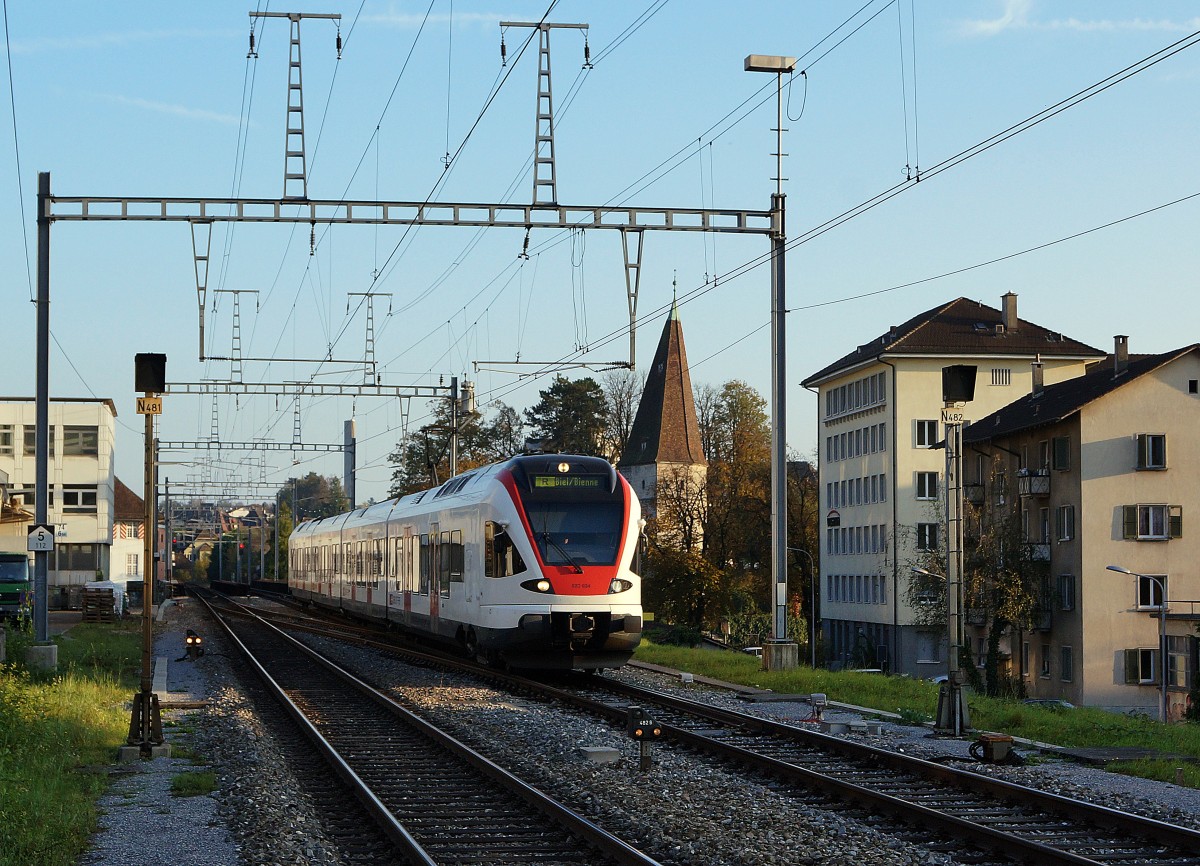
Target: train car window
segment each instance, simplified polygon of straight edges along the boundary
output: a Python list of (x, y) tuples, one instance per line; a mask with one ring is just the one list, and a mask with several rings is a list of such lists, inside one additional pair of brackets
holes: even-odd
[(451, 530), (450, 535), (449, 551), (450, 565), (450, 581), (455, 582), (464, 582), (464, 562), (465, 558), (463, 540), (463, 534), (461, 530)]
[(420, 595), (429, 595), (432, 573), (432, 549), (429, 535), (423, 533), (420, 538), (419, 582), (418, 591)]
[(419, 539), (415, 536), (409, 536), (406, 541), (407, 545), (407, 554), (404, 566), (406, 579), (405, 584), (405, 588), (414, 593), (417, 589), (417, 576), (419, 572), (419, 557), (418, 543)]
[(451, 531), (444, 531), (440, 533), (439, 556), (439, 592), (442, 597), (448, 598), (450, 594), (451, 554), (452, 545), (450, 539)]
[(373, 539), (371, 543), (371, 566), (370, 581), (375, 588), (378, 588), (380, 576), (384, 574), (383, 541), (380, 539)]
[(402, 572), (401, 563), (404, 539), (400, 538), (395, 538), (392, 552), (391, 575), (394, 579), (394, 588), (398, 591), (403, 589), (402, 583), (403, 579)]
[(526, 565), (513, 543), (511, 538), (501, 525), (489, 521), (485, 525), (485, 576), (498, 578), (507, 577), (522, 573), (526, 570)]

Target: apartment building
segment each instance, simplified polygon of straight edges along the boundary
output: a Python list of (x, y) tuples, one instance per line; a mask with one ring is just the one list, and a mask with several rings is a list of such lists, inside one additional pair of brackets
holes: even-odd
[[(1158, 715), (1165, 670), (1169, 718), (1180, 719), (1198, 672), (1197, 629), (1200, 617), (1200, 532), (1185, 529), (1184, 514), (1195, 515), (1200, 504), (1200, 371), (1200, 344), (1157, 355), (1129, 356), (1127, 337), (1117, 336), (1113, 355), (1076, 379), (1045, 386), (1035, 366), (1030, 393), (967, 428), (964, 434), (967, 482), (976, 485), (982, 499), (1019, 511), (1023, 533), (1044, 568), (1037, 610), (1028, 628), (1010, 633), (1005, 646), (1011, 674), (1021, 678), (1030, 697), (1063, 699), (1079, 704)], [(977, 643), (982, 635), (976, 629), (970, 639)]]
[[(109, 577), (114, 517), (114, 439), (116, 408), (110, 399), (59, 398), (49, 401), (50, 436), (48, 521), (56, 527), (55, 551), (49, 557), (48, 584), (51, 608), (68, 605), (72, 588), (96, 579), (98, 571)], [(0, 398), (0, 472), (8, 474), (11, 503), (32, 515), (34, 511), (36, 411), (34, 400), (23, 398)], [(28, 521), (0, 522), (0, 550), (26, 552)]]
[(1044, 382), (1057, 382), (1083, 375), (1087, 363), (1102, 360), (1107, 353), (1018, 317), (1016, 293), (1003, 295), (999, 309), (962, 297), (923, 312), (875, 337), (806, 379), (802, 384), (818, 394), (819, 487), (823, 528), (820, 563), (821, 624), (827, 664), (833, 667), (875, 667), (929, 678), (945, 672), (947, 644), (943, 629), (923, 629), (905, 595), (912, 569), (926, 551), (943, 547), (944, 428), (941, 423), (943, 367), (960, 364), (978, 367), (974, 400), (963, 408), (967, 419), (981, 418), (1031, 391), (1031, 361), (1041, 359)]

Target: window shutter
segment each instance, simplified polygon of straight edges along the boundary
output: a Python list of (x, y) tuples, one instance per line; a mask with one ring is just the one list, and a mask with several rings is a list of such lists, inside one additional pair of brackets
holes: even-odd
[(1136, 505), (1126, 505), (1121, 507), (1123, 508), (1123, 538), (1128, 539), (1137, 538), (1138, 524), (1138, 510)]
[(1140, 651), (1137, 649), (1124, 649), (1125, 671), (1125, 675), (1124, 682), (1128, 684), (1138, 684), (1140, 681)]
[(1180, 538), (1182, 535), (1182, 506), (1177, 505), (1168, 507), (1168, 536), (1171, 538)]
[(1070, 443), (1068, 437), (1055, 437), (1053, 440), (1053, 468), (1057, 470), (1070, 470), (1070, 451), (1069, 447)]
[(1149, 443), (1147, 434), (1137, 434), (1137, 469), (1146, 469), (1149, 464)]

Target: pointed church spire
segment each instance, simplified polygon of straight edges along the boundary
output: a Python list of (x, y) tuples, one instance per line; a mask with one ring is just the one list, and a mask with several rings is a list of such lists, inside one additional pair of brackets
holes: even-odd
[(629, 439), (618, 466), (630, 466), (667, 463), (689, 465), (704, 465), (706, 461), (701, 446), (698, 423), (677, 304), (673, 301), (671, 312), (665, 324), (655, 355), (648, 373)]

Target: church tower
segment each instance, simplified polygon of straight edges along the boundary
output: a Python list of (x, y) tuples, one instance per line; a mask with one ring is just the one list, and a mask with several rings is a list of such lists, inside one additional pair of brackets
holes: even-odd
[(646, 519), (655, 521), (655, 528), (663, 540), (673, 539), (687, 549), (699, 549), (702, 537), (701, 524), (705, 494), (707, 464), (702, 450), (698, 423), (678, 308), (673, 304), (648, 374), (629, 438), (617, 468), (628, 481), (639, 499)]

